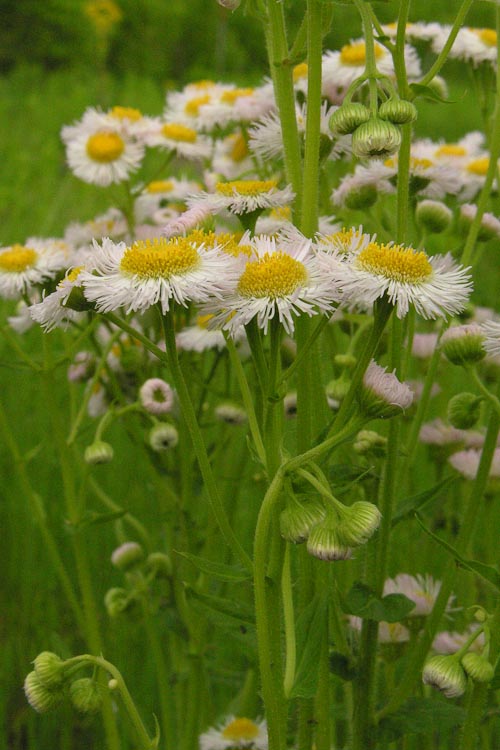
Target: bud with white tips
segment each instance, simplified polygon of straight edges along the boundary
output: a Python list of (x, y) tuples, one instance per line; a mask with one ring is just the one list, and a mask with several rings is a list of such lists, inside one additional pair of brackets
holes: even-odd
[(487, 355), (483, 345), (485, 338), (484, 332), (480, 325), (473, 323), (460, 326), (454, 326), (445, 331), (441, 339), (441, 347), (444, 354), (448, 360), (454, 364), (463, 366), (474, 364), (482, 360)]
[(69, 692), (69, 696), (72, 704), (76, 711), (81, 714), (94, 714), (100, 711), (102, 703), (102, 697), (97, 684), (92, 678), (82, 678), (75, 681), (70, 685)]
[(362, 124), (367, 122), (370, 118), (370, 110), (364, 105), (360, 103), (355, 103), (351, 102), (340, 106), (331, 116), (329, 122), (329, 126), (333, 134), (338, 136), (351, 134)]
[(311, 529), (325, 517), (326, 513), (324, 505), (319, 499), (309, 498), (299, 498), (294, 495), (288, 500), (287, 507), (280, 513), (280, 531), (283, 538), (290, 542), (298, 544), (304, 542), (307, 538)]
[(471, 677), (475, 682), (482, 683), (490, 683), (494, 676), (494, 669), (491, 663), (483, 655), (473, 652), (468, 652), (463, 657), (461, 661), (462, 665), (469, 677)]
[(50, 689), (57, 688), (61, 686), (64, 680), (64, 662), (58, 655), (52, 652), (44, 651), (37, 656), (34, 661), (34, 669), (38, 677), (41, 684)]
[(435, 688), (444, 693), (446, 697), (453, 698), (461, 696), (465, 692), (467, 685), (467, 675), (456, 654), (451, 655), (437, 655), (430, 658), (424, 666), (422, 678), (424, 683), (430, 685)]
[(140, 544), (132, 541), (124, 543), (114, 550), (111, 556), (111, 561), (113, 565), (123, 571), (127, 571), (136, 566), (144, 560), (144, 552)]
[(24, 690), (27, 700), (34, 710), (40, 713), (45, 713), (57, 707), (62, 702), (63, 694), (61, 690), (51, 690), (43, 684), (35, 671), (31, 671), (26, 677), (24, 683)]
[(419, 202), (416, 207), (415, 214), (417, 223), (429, 233), (439, 234), (444, 231), (450, 226), (453, 216), (452, 212), (443, 202), (427, 199)]
[(378, 112), (379, 117), (385, 120), (387, 120), (397, 125), (401, 125), (410, 123), (417, 119), (418, 113), (416, 108), (411, 102), (395, 98), (391, 98), (380, 105)]
[(106, 442), (101, 440), (97, 440), (85, 449), (84, 455), (84, 459), (87, 464), (94, 465), (112, 462), (114, 455), (114, 451), (112, 446)]
[(149, 436), (149, 442), (150, 446), (154, 451), (159, 452), (167, 451), (176, 447), (179, 439), (178, 432), (174, 425), (166, 423), (159, 423), (151, 429)]
[(325, 518), (311, 529), (307, 543), (307, 549), (310, 554), (320, 559), (329, 561), (344, 560), (349, 559), (352, 555), (352, 550), (347, 541), (342, 535), (339, 528), (339, 516), (335, 511), (328, 509)]
[(378, 528), (381, 520), (381, 514), (378, 508), (372, 503), (365, 501), (357, 501), (353, 505), (346, 507), (339, 528), (343, 538), (349, 546), (354, 547), (365, 544), (372, 536)]
[(385, 158), (397, 152), (401, 144), (402, 137), (399, 128), (390, 122), (377, 118), (371, 118), (369, 121), (362, 124), (354, 131), (352, 138), (352, 151), (355, 156), (359, 158)]
[(394, 373), (387, 372), (386, 368), (382, 367), (372, 360), (364, 375), (362, 385), (359, 390), (358, 399), (362, 413), (369, 418), (390, 418), (398, 415), (410, 407), (413, 401), (413, 394), (407, 383), (401, 383)]

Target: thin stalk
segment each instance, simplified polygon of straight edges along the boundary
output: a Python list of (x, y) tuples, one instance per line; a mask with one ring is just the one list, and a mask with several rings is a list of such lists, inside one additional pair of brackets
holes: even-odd
[(330, 318), (329, 316), (323, 316), (312, 331), (306, 341), (305, 341), (292, 364), (285, 370), (279, 383), (278, 388), (283, 384), (289, 381), (296, 371), (300, 372), (303, 367), (307, 365), (306, 355), (310, 352), (311, 348), (315, 343), (329, 322)]
[(426, 75), (420, 81), (420, 85), (428, 85), (439, 72), (446, 61), (458, 33), (464, 22), (469, 10), (475, 0), (464, 0), (458, 11), (458, 13), (450, 30), (449, 35), (442, 49), (434, 63)]
[(133, 338), (141, 342), (147, 350), (154, 354), (160, 361), (165, 362), (168, 360), (165, 352), (157, 346), (147, 337), (124, 320), (113, 313), (109, 312), (104, 315), (106, 319), (126, 332)]
[(285, 697), (289, 699), (295, 678), (296, 660), (296, 642), (294, 608), (291, 572), (290, 545), (286, 544), (281, 583), (285, 632), (285, 671), (283, 684)]

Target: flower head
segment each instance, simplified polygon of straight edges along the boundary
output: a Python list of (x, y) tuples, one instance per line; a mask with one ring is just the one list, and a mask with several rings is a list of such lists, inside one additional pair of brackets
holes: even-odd
[(254, 721), (244, 717), (239, 717), (229, 716), (226, 720), (217, 727), (212, 727), (201, 735), (199, 741), (200, 750), (238, 750), (242, 749), (255, 750), (267, 750), (268, 745), (267, 736), (267, 727), (265, 721)]
[(144, 382), (139, 391), (139, 398), (142, 405), (147, 412), (158, 416), (172, 411), (174, 405), (175, 397), (174, 392), (170, 385), (160, 378), (150, 378)]
[(294, 198), (293, 190), (288, 186), (283, 189), (278, 189), (276, 180), (240, 180), (229, 182), (218, 182), (215, 187), (215, 192), (211, 193), (202, 192), (189, 198), (187, 202), (190, 208), (200, 207), (204, 206), (208, 207), (211, 213), (216, 214), (225, 209), (237, 215), (248, 213), (260, 209), (271, 208), (288, 205)]
[(30, 238), (25, 245), (16, 244), (0, 248), (0, 297), (7, 298), (15, 298), (27, 293), (36, 285), (55, 277), (58, 272), (65, 268), (68, 261), (64, 243), (58, 246), (51, 240), (44, 241), (40, 239)]

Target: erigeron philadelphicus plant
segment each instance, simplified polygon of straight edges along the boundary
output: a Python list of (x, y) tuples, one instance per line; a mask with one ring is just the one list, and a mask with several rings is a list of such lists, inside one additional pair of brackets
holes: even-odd
[[(482, 361), (499, 354), (499, 324), (494, 314), (458, 325), (472, 293), (472, 263), (498, 233), (492, 199), (500, 147), (500, 107), (492, 109), (488, 137), (472, 132), (450, 143), (411, 136), (422, 96), (440, 98), (434, 85), (448, 54), (472, 62), (478, 82), (496, 71), (492, 29), (463, 28), (468, 2), (463, 3), (451, 28), (409, 20), (408, 3), (402, 3), (396, 28), (379, 24), (376, 5), (355, 0), (364, 35), (324, 52), (321, 39), (330, 14), (341, 24), (343, 6), (309, 1), (297, 42), (286, 49), (287, 5), (266, 0), (253, 8), (264, 20), (272, 76), (254, 87), (202, 80), (168, 92), (162, 116), (151, 117), (132, 107), (91, 108), (62, 131), (68, 165), (76, 177), (102, 190), (120, 187), (126, 199), (89, 222), (69, 225), (63, 240), (34, 238), (0, 249), (0, 294), (23, 303), (10, 324), (19, 331), (33, 320), (46, 330), (61, 329), (76, 354), (68, 376), (75, 406), (67, 442), (84, 456), (88, 482), (106, 513), (81, 508), (86, 491), (74, 492), (65, 437), (59, 441), (79, 587), (86, 593), (81, 607), (62, 567), (57, 571), (93, 654), (105, 653), (103, 619), (143, 634), (156, 679), (160, 745), (205, 750), (283, 750), (291, 744), (327, 750), (333, 737), (350, 736), (352, 750), (383, 747), (379, 727), (417, 704), (419, 674), (451, 699), (487, 683), (496, 654), (497, 612), (489, 623), (489, 653), (425, 658), (460, 575), (455, 568), (438, 583), (421, 575), (421, 552), (433, 556), (415, 530), (414, 512), (424, 512), (432, 536), (442, 518), (431, 503), (449, 486), (446, 476), (436, 486), (417, 444), (437, 376), (445, 389), (449, 363), (463, 365), (470, 389), (447, 399), (449, 422), (438, 435), (453, 433), (454, 442), (471, 440), (470, 427), (479, 423), (484, 450), (469, 457), (464, 478), (475, 483), (462, 508), (445, 517), (443, 533), (457, 560), (467, 557), (489, 472), (495, 468), (499, 405)], [(117, 675), (104, 687), (88, 675), (65, 684), (57, 656), (26, 677), (25, 692), (35, 709), (49, 711), (68, 697), (81, 714), (102, 711), (108, 746), (116, 750), (115, 721), (108, 693), (118, 687), (142, 749), (154, 746)], [(112, 555), (114, 576), (98, 612), (91, 604), (86, 554), (76, 535), (89, 524), (114, 522), (119, 543)], [(460, 750), (472, 750), (481, 715), (473, 695)], [(119, 496), (112, 479), (131, 464), (130, 495)], [(219, 658), (238, 696), (218, 688)], [(408, 386), (409, 376), (424, 378), (419, 399)], [(155, 155), (156, 173), (147, 174), (146, 151)], [(192, 706), (207, 704), (212, 696), (212, 718)], [(87, 420), (100, 418), (91, 443)], [(219, 2), (226, 10), (239, 12), (239, 2)], [(465, 519), (455, 540), (455, 512)], [(316, 725), (312, 731), (308, 705), (313, 699)], [(115, 674), (97, 655), (93, 666)], [(256, 652), (246, 644), (256, 628)], [(131, 528), (142, 543), (127, 541)], [(56, 673), (47, 682), (47, 663)]]

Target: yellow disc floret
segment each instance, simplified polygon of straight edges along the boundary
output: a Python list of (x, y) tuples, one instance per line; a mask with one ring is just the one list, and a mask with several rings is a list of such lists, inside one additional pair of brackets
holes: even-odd
[(224, 183), (217, 183), (216, 187), (216, 191), (221, 194), (230, 197), (237, 194), (247, 196), (253, 196), (268, 192), (277, 187), (277, 182), (274, 180), (263, 181), (249, 180), (241, 180)]
[(148, 193), (153, 193), (151, 194), (169, 192), (173, 189), (173, 185), (172, 181), (166, 180), (156, 180), (158, 181), (153, 181), (148, 184), (146, 189)]
[[(366, 47), (365, 42), (360, 42), (343, 46), (340, 53), (340, 59), (343, 64), (357, 66), (365, 65), (366, 61)], [(378, 59), (383, 56), (383, 50), (379, 45), (375, 45), (375, 58)]]
[(433, 274), (433, 269), (425, 252), (403, 247), (399, 245), (384, 245), (373, 242), (359, 253), (356, 262), (362, 269), (374, 274), (383, 276), (388, 279), (402, 283), (408, 283), (417, 284), (425, 281)]
[(253, 94), (254, 90), (253, 88), (238, 88), (230, 90), (224, 91), (221, 95), (221, 102), (228, 104), (233, 104), (239, 98), (243, 97), (247, 97)]
[(209, 321), (214, 317), (213, 314), (207, 314), (205, 315), (198, 315), (196, 318), (196, 326), (205, 330), (208, 326)]
[(177, 123), (167, 123), (162, 126), (161, 132), (164, 137), (176, 141), (193, 143), (196, 142), (197, 136), (197, 132), (191, 128)]
[(465, 147), (458, 144), (443, 144), (436, 150), (435, 154), (437, 157), (444, 156), (455, 156), (459, 157), (464, 156), (468, 153)]
[(229, 154), (231, 159), (238, 163), (244, 160), (249, 154), (246, 141), (242, 134), (238, 133), (233, 135), (229, 137), (232, 144), (231, 149)]
[(293, 79), (295, 82), (308, 76), (308, 64), (305, 62), (298, 64), (293, 68)]
[(236, 742), (246, 741), (250, 741), (256, 738), (259, 733), (259, 728), (254, 722), (246, 718), (235, 718), (223, 729), (222, 734), (225, 739)]
[(117, 133), (104, 131), (96, 133), (89, 137), (86, 146), (87, 155), (94, 161), (101, 163), (109, 163), (118, 159), (123, 153), (125, 146), (123, 139)]
[(169, 240), (163, 238), (135, 242), (131, 247), (127, 248), (120, 263), (120, 270), (126, 274), (135, 275), (145, 279), (151, 278), (156, 279), (168, 279), (175, 275), (181, 275), (196, 268), (201, 260), (196, 249), (186, 238), (177, 238)]
[(127, 119), (131, 121), (138, 121), (142, 118), (142, 114), (139, 110), (135, 108), (116, 105), (111, 109), (110, 114), (114, 117), (121, 120), (123, 119)]
[(487, 28), (481, 29), (474, 29), (474, 32), (486, 46), (493, 47), (497, 46), (497, 34), (496, 30)]
[(64, 279), (60, 282), (59, 281), (58, 287), (62, 287), (64, 282), (64, 281), (68, 281), (72, 283), (76, 281), (79, 275), (83, 268), (83, 266), (79, 266), (74, 268), (69, 271)]
[(194, 117), (198, 115), (200, 107), (207, 104), (211, 101), (211, 94), (205, 94), (194, 98), (187, 101), (184, 108), (185, 114)]
[(0, 254), (0, 271), (11, 273), (21, 273), (34, 265), (38, 257), (36, 251), (30, 248), (15, 244), (10, 249), (5, 251)]
[(489, 164), (489, 157), (481, 157), (468, 163), (467, 170), (471, 173), (480, 176), (485, 176), (488, 170)]
[(266, 253), (256, 261), (248, 262), (238, 284), (238, 292), (245, 297), (255, 297), (260, 298), (267, 297), (275, 299), (285, 297), (292, 294), (300, 286), (306, 283), (308, 277), (306, 268), (302, 263), (283, 252), (279, 251), (272, 254)]

